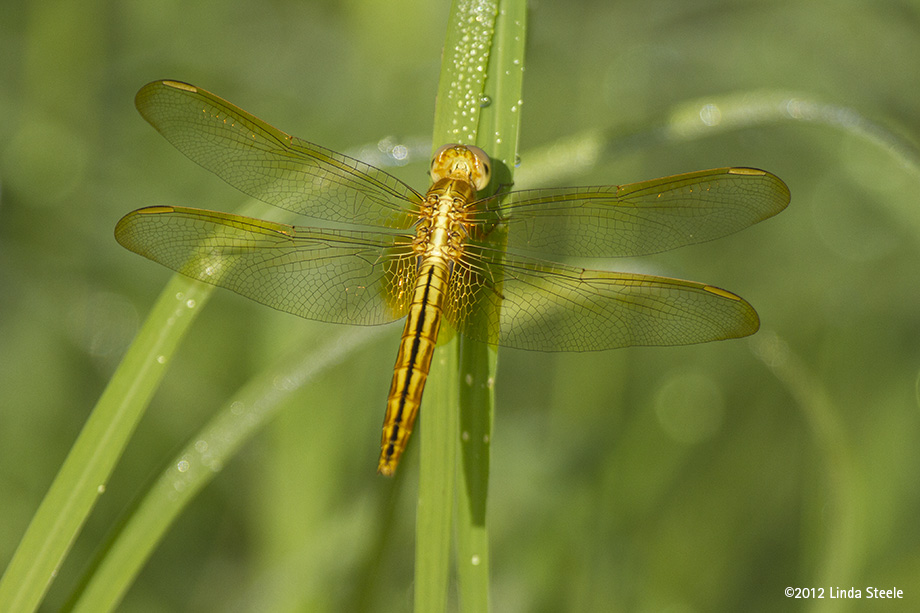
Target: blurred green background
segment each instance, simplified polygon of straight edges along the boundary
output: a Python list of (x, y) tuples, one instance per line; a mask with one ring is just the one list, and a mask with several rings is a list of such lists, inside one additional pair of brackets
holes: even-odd
[[(920, 603), (920, 427), (917, 384), (920, 365), (920, 180), (916, 151), (920, 130), (920, 2), (904, 0), (577, 1), (531, 3), (519, 185), (621, 183), (716, 166), (755, 166), (775, 172), (791, 187), (792, 203), (782, 215), (732, 237), (635, 262), (592, 263), (596, 267), (635, 268), (717, 284), (745, 296), (759, 311), (764, 329), (751, 339), (688, 347), (564, 355), (500, 351), (490, 501), (492, 599), (495, 611), (767, 610), (868, 604), (872, 602), (787, 601), (784, 587), (901, 587), (905, 605)], [(292, 134), (382, 164), (378, 149), (409, 142), (420, 155), (390, 171), (423, 190), (447, 2), (289, 1), (53, 1), (4, 3), (0, 15), (0, 565), (5, 567), (40, 500), (169, 272), (120, 248), (111, 236), (117, 219), (132, 209), (157, 203), (234, 210), (247, 199), (173, 150), (133, 109), (133, 93), (151, 79), (174, 78), (202, 86)], [(290, 398), (281, 414), (224, 469), (174, 526), (121, 605), (124, 611), (407, 611), (411, 606), (417, 448), (411, 447), (395, 482), (374, 474), (385, 398), (402, 323)], [(202, 313), (51, 590), (42, 610), (59, 609), (102, 537), (148, 483), (240, 385), (286, 352), (342, 334), (342, 328), (296, 319), (220, 290)], [(560, 165), (546, 163), (547, 153), (563, 155)]]

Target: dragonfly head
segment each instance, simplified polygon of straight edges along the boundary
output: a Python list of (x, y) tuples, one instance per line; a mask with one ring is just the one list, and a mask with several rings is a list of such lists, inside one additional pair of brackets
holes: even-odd
[(433, 182), (448, 178), (467, 181), (473, 185), (477, 191), (482, 190), (489, 182), (491, 174), (491, 162), (489, 156), (481, 149), (477, 147), (455, 144), (448, 144), (443, 146), (436, 152), (432, 161), (430, 174)]

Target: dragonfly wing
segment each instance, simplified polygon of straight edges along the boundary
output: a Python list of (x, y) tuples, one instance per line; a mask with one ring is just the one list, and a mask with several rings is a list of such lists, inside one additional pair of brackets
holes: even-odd
[(423, 196), (391, 175), (362, 162), (286, 134), (234, 105), (200, 88), (174, 81), (156, 81), (145, 86), (136, 94), (135, 103), (142, 116), (183, 154), (243, 192), (262, 201), (299, 214), (332, 221), (407, 229), (417, 218), (412, 215), (413, 206), (421, 202)]
[(262, 304), (306, 318), (327, 322), (369, 325), (385, 323), (403, 316), (406, 312), (416, 274), (415, 257), (409, 244), (412, 237), (389, 233), (295, 227), (236, 215), (179, 207), (149, 207), (127, 214), (116, 226), (116, 239), (124, 247), (192, 278), (226, 288)]
[(480, 210), (474, 215), (481, 224), (493, 223), (496, 216), (508, 227), (508, 248), (539, 254), (581, 257), (612, 257), (645, 255), (723, 237), (779, 213), (790, 201), (788, 187), (776, 176), (765, 171), (747, 168), (722, 168), (690, 173), (619, 186), (526, 190), (490, 197), (473, 205)]
[[(759, 327), (759, 318), (750, 304), (730, 292), (701, 283), (646, 275), (588, 270), (517, 256), (502, 256), (499, 252), (486, 248), (469, 250), (465, 263), (454, 274), (459, 275), (454, 294), (467, 296), (465, 301), (452, 300), (450, 291), (445, 316), (467, 335), (478, 340), (512, 348), (543, 351), (590, 351), (632, 346), (665, 346), (690, 344), (741, 337), (754, 333)], [(493, 316), (485, 319), (474, 316), (477, 311), (492, 312)]]

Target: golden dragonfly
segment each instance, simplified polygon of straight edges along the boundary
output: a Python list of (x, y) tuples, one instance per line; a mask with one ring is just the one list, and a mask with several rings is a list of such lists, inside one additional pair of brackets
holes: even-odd
[(286, 134), (215, 95), (193, 85), (169, 80), (152, 82), (139, 90), (134, 103), (143, 117), (183, 154), (246, 194), (271, 205), (339, 227), (294, 226), (226, 213), (172, 206), (152, 206), (131, 212), (118, 222), (114, 236), (124, 247), (192, 278), (223, 287), (268, 306), (312, 320), (373, 326), (407, 316), (387, 402), (378, 472), (392, 476), (411, 433), (419, 408), (442, 318), (461, 333), (483, 343), (534, 351), (594, 351), (630, 346), (679, 345), (742, 337), (756, 332), (760, 320), (751, 305), (737, 295), (708, 284), (647, 275), (588, 270), (540, 259), (542, 255), (604, 258), (651, 254), (723, 237), (781, 212), (791, 199), (787, 186), (774, 174), (751, 168), (718, 168), (624, 185), (512, 191), (476, 198), (490, 180), (490, 159), (481, 149), (447, 144), (435, 154), (430, 171), (432, 185), (424, 195), (391, 175), (358, 160)]

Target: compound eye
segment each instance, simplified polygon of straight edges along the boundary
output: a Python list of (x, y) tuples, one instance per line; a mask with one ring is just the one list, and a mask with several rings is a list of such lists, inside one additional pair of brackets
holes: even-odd
[(480, 148), (455, 144), (447, 144), (438, 149), (433, 158), (430, 171), (431, 177), (435, 182), (448, 177), (466, 180), (472, 183), (477, 191), (481, 190), (488, 184), (491, 173), (491, 163), (487, 154)]
[(468, 146), (467, 149), (477, 158), (480, 171), (478, 179), (473, 181), (477, 191), (481, 190), (487, 186), (491, 178), (491, 161), (489, 156), (480, 148), (472, 146)]
[(454, 167), (457, 159), (461, 157), (465, 149), (461, 144), (445, 144), (436, 151), (431, 161), (430, 172), (431, 179), (435, 182), (448, 177), (454, 172)]
[(450, 149), (457, 148), (463, 148), (463, 145), (458, 144), (454, 143), (450, 143), (442, 146), (437, 150), (433, 156), (433, 160), (432, 163), (434, 163), (442, 154)]

